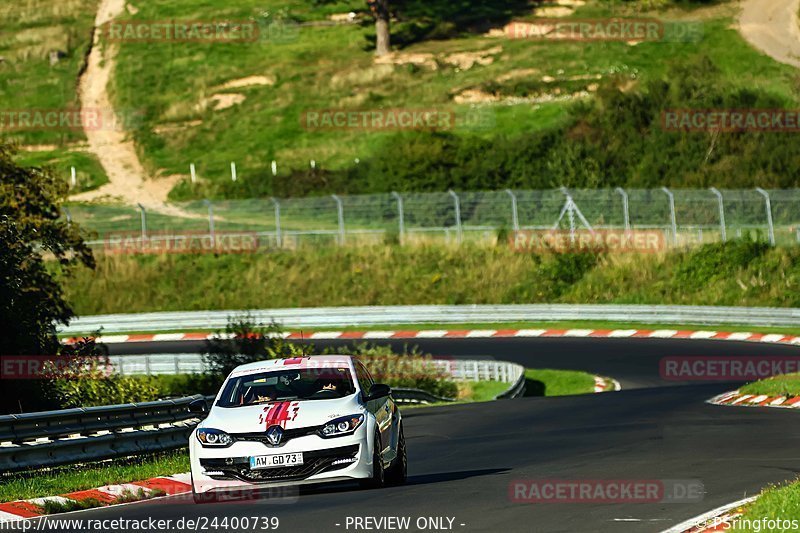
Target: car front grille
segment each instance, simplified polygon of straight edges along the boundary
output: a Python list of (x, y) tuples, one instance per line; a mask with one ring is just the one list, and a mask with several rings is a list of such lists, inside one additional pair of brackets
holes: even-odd
[[(281, 445), (293, 439), (304, 436), (315, 434), (322, 426), (313, 426), (311, 427), (293, 429), (287, 429), (283, 431), (283, 435), (281, 441)], [(267, 441), (265, 432), (261, 433), (233, 433), (229, 435), (236, 441), (244, 441), (259, 442), (271, 448), (275, 447)]]
[(251, 470), (249, 466), (249, 457), (241, 457), (218, 459), (200, 459), (200, 464), (205, 471), (214, 473), (209, 475), (213, 479), (224, 480), (237, 479), (253, 483), (302, 480), (320, 473), (338, 470), (353, 464), (360, 445), (352, 445), (344, 447), (322, 450), (303, 452), (304, 465)]

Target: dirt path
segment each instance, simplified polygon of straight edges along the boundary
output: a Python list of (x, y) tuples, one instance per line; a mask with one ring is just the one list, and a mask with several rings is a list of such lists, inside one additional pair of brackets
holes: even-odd
[(87, 61), (87, 67), (79, 81), (79, 96), (83, 111), (96, 110), (100, 114), (102, 126), (95, 128), (86, 128), (88, 150), (97, 157), (108, 175), (109, 182), (95, 190), (72, 196), (71, 200), (86, 201), (110, 197), (132, 204), (140, 203), (146, 207), (161, 212), (170, 212), (175, 209), (165, 205), (168, 193), (175, 181), (166, 179), (153, 180), (149, 178), (136, 153), (134, 142), (128, 138), (123, 128), (112, 125), (114, 113), (107, 89), (114, 66), (117, 46), (107, 43), (100, 44), (101, 26), (115, 18), (125, 10), (125, 0), (101, 0), (95, 20), (95, 33), (93, 45)]
[(743, 9), (739, 21), (739, 28), (742, 35), (754, 46), (777, 61), (800, 68), (800, 25), (798, 25), (798, 11), (800, 7), (800, 0), (743, 0), (742, 5)]

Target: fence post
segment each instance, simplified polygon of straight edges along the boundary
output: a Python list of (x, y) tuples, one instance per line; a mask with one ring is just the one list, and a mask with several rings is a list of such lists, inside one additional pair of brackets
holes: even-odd
[(206, 199), (202, 202), (207, 206), (208, 214), (208, 219), (209, 233), (212, 239), (212, 242), (216, 243), (215, 236), (215, 227), (213, 211), (213, 205), (211, 201)]
[(776, 242), (775, 239), (773, 219), (771, 207), (771, 199), (767, 191), (766, 191), (760, 187), (756, 189), (765, 199), (767, 217), (768, 225), (769, 238), (771, 246), (775, 246)]
[(274, 210), (276, 233), (276, 242), (278, 248), (282, 248), (281, 220), (280, 205), (279, 201), (273, 197), (269, 197), (274, 206)]
[(195, 164), (191, 162), (190, 167), (191, 183), (196, 183), (196, 171)]
[(724, 200), (722, 195), (720, 191), (715, 187), (711, 187), (710, 190), (714, 193), (717, 198), (718, 202), (719, 217), (720, 223), (721, 237), (723, 242), (727, 242), (726, 224), (724, 210)]
[(146, 212), (145, 208), (141, 203), (137, 203), (138, 207), (140, 211), (141, 223), (141, 237), (142, 241), (146, 240), (147, 236)]
[(517, 197), (511, 189), (506, 189), (505, 192), (511, 197), (512, 215), (512, 224), (514, 232), (517, 233), (519, 232), (518, 207), (517, 202)]
[(271, 166), (272, 175), (275, 176), (277, 175), (277, 161), (272, 159)]
[(621, 195), (623, 203), (624, 226), (626, 232), (631, 230), (630, 224), (629, 207), (629, 199), (628, 194), (622, 187), (618, 187), (614, 190)]
[(76, 187), (77, 183), (76, 170), (74, 166), (72, 166), (71, 169), (71, 187), (74, 189)]
[(230, 164), (231, 172), (231, 178), (233, 182), (237, 182), (237, 174), (235, 162), (231, 162)]
[(337, 205), (338, 226), (339, 232), (339, 246), (343, 245), (345, 241), (345, 229), (344, 220), (343, 205), (341, 199), (335, 194), (330, 196), (333, 198)]
[(676, 214), (675, 209), (674, 194), (666, 187), (662, 187), (662, 191), (668, 195), (670, 208), (670, 212), (671, 224), (673, 236), (673, 244), (676, 245), (678, 244), (677, 231)]
[(463, 236), (461, 221), (460, 202), (458, 195), (452, 190), (449, 190), (448, 193), (450, 194), (454, 201), (455, 216), (456, 226), (457, 243), (461, 244)]
[(401, 244), (403, 243), (405, 230), (404, 223), (404, 208), (402, 196), (399, 193), (392, 191), (391, 196), (396, 199), (397, 204), (398, 216), (398, 221), (399, 239)]

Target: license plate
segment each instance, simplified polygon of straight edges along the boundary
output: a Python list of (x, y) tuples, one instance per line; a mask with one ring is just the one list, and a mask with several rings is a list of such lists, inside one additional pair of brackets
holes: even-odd
[(255, 469), (274, 468), (278, 467), (297, 466), (303, 464), (303, 453), (288, 453), (286, 454), (281, 454), (250, 457), (250, 468)]

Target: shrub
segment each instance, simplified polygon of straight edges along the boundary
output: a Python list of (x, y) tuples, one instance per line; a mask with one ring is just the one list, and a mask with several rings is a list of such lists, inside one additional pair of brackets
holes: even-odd
[(273, 321), (267, 326), (255, 324), (252, 315), (244, 315), (230, 319), (224, 334), (217, 333), (213, 338), (207, 341), (206, 353), (204, 359), (210, 370), (210, 374), (225, 378), (235, 368), (240, 365), (263, 360), (304, 355), (302, 346), (284, 340), (282, 327)]

